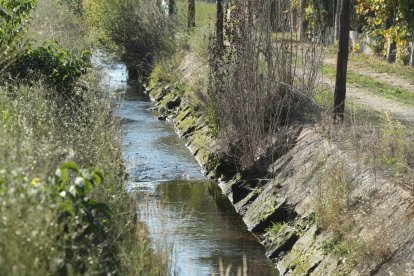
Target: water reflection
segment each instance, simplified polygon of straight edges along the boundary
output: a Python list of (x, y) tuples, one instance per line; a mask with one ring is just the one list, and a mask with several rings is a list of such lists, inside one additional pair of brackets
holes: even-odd
[[(221, 194), (218, 185), (213, 181), (179, 180), (155, 183), (155, 189), (149, 189), (144, 187), (152, 184), (148, 183), (144, 185), (140, 183), (134, 186), (141, 203), (146, 202), (141, 214), (149, 228), (157, 228), (159, 236), (167, 233), (172, 236), (167, 237), (167, 243), (173, 246), (179, 270), (179, 275), (219, 275), (221, 260), (225, 269), (231, 264), (231, 275), (237, 275), (238, 270), (243, 268), (243, 264), (245, 260), (248, 275), (277, 275), (273, 266), (264, 256), (264, 251), (252, 234), (248, 232), (242, 221), (228, 200)], [(157, 216), (149, 215), (145, 212), (151, 212), (152, 208), (158, 208)]]

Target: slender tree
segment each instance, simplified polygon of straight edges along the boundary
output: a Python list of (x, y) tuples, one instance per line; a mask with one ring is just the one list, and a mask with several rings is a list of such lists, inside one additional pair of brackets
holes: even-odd
[(307, 4), (305, 0), (300, 0), (299, 5), (299, 18), (298, 35), (299, 35), (298, 39), (301, 41), (303, 41), (305, 37), (306, 27), (307, 29), (306, 22), (306, 6)]
[(175, 15), (176, 1), (177, 0), (169, 0), (169, 5), (168, 9), (169, 7), (168, 12), (169, 16), (172, 17)]
[[(396, 62), (397, 43), (393, 37), (389, 35), (387, 39), (387, 44), (386, 59), (388, 63), (392, 63)], [(392, 5), (391, 11), (391, 15), (386, 22), (386, 28), (389, 29), (393, 28), (395, 25), (396, 20), (395, 20), (397, 9), (397, 7), (393, 6)]]
[(343, 120), (344, 116), (346, 93), (346, 88), (347, 70), (349, 50), (349, 42), (350, 20), (350, 0), (341, 0), (340, 24), (339, 45), (338, 50), (336, 79), (334, 99), (334, 117)]
[(216, 46), (218, 50), (219, 51), (221, 51), (223, 49), (224, 45), (224, 15), (223, 0), (217, 0), (216, 27)]
[(414, 8), (414, 1), (400, 0), (398, 0), (399, 9), (405, 23), (410, 31), (411, 34), (410, 39), (411, 37), (410, 46), (411, 50), (409, 63), (413, 68), (414, 66), (414, 34), (413, 36), (414, 28), (414, 18), (413, 14)]
[(188, 28), (191, 29), (195, 27), (195, 0), (188, 0)]

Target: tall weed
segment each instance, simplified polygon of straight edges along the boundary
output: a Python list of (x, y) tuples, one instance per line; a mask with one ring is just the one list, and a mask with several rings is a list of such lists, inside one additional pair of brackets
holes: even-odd
[(351, 191), (353, 187), (353, 183), (350, 178), (346, 167), (341, 162), (328, 168), (324, 173), (326, 173), (322, 177), (316, 188), (314, 196), (314, 207), (316, 215), (316, 220), (319, 226), (325, 229), (328, 229), (334, 232), (341, 234), (344, 229), (344, 223), (346, 220), (346, 213), (350, 205)]

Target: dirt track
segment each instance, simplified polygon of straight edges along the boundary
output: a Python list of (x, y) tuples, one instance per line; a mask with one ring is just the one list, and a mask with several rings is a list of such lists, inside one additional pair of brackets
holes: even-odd
[[(354, 102), (362, 105), (370, 109), (381, 112), (389, 112), (395, 118), (408, 123), (414, 127), (414, 105), (406, 104), (379, 96), (371, 93), (365, 89), (352, 84), (347, 84), (347, 96)], [(386, 73), (381, 73), (375, 72), (366, 68), (361, 68), (350, 63), (348, 68), (362, 75), (377, 79), (391, 86), (403, 88), (414, 93), (414, 85), (405, 79), (396, 77)], [(329, 90), (334, 91), (335, 84), (334, 80), (322, 77), (321, 81)], [(326, 58), (324, 61), (325, 64), (332, 65), (336, 65), (336, 60), (332, 58)]]

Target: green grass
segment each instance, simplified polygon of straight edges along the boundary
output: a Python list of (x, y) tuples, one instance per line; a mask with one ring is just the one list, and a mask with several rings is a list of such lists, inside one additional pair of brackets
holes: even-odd
[[(355, 65), (362, 68), (366, 68), (375, 72), (381, 73), (385, 73), (396, 76), (396, 77), (404, 79), (411, 82), (414, 82), (414, 68), (397, 63), (391, 63), (393, 64), (388, 63), (380, 57), (374, 55), (370, 55), (355, 53), (349, 54), (349, 61), (351, 65)], [(336, 57), (336, 49), (332, 48), (328, 48), (327, 51), (328, 56), (332, 57)]]
[[(372, 93), (391, 99), (396, 100), (412, 105), (414, 105), (414, 93), (403, 88), (396, 86), (392, 86), (381, 81), (370, 77), (359, 74), (351, 70), (348, 70), (347, 83), (352, 84), (364, 89)], [(335, 79), (336, 74), (336, 70), (334, 66), (328, 65), (324, 65), (322, 71), (328, 78)]]
[[(196, 28), (201, 26), (214, 25), (216, 16), (216, 5), (215, 3), (200, 1), (196, 1), (195, 9), (196, 13), (195, 17), (196, 23)], [(177, 1), (178, 17), (179, 21), (183, 26), (187, 26), (188, 10), (188, 1), (184, 1), (180, 0), (181, 1)]]
[(285, 231), (288, 226), (287, 224), (281, 223), (272, 223), (272, 226), (271, 226), (265, 230), (272, 238), (277, 238), (281, 232)]
[(190, 51), (196, 54), (201, 63), (206, 64), (208, 63), (208, 50), (209, 40), (214, 31), (215, 22), (216, 16), (216, 4), (202, 1), (196, 1), (196, 14), (195, 18), (196, 22), (196, 27), (188, 33), (187, 23), (188, 9), (188, 1), (177, 1), (178, 13), (178, 20), (181, 30), (179, 30), (179, 34), (184, 40), (183, 44), (187, 45)]

